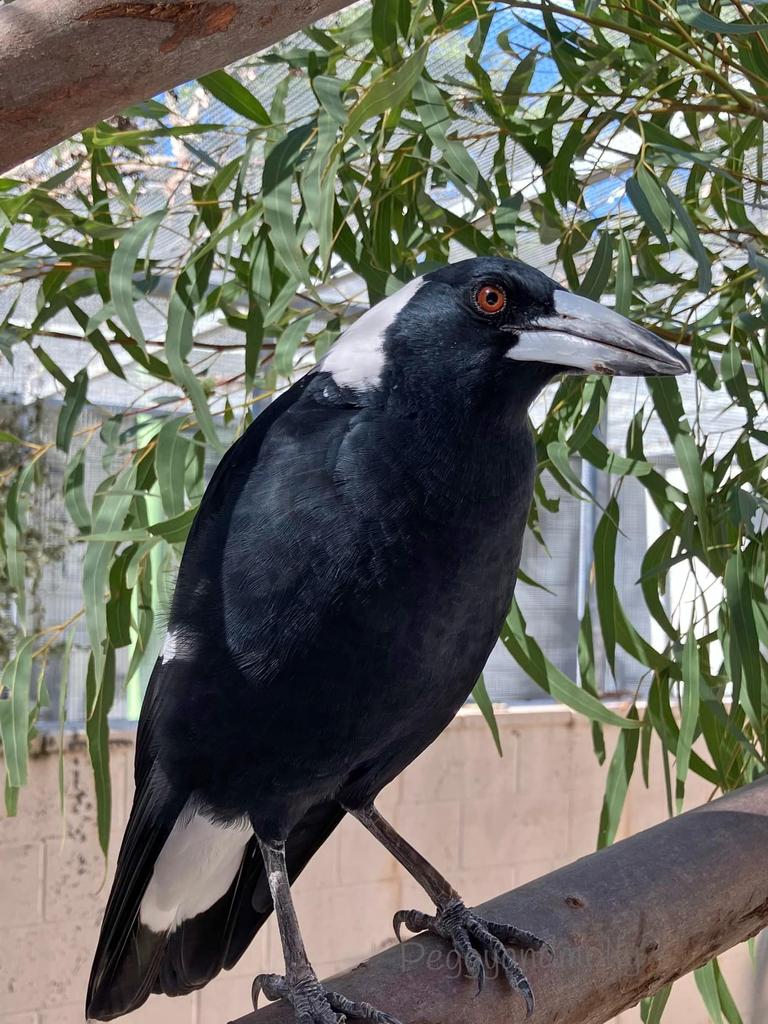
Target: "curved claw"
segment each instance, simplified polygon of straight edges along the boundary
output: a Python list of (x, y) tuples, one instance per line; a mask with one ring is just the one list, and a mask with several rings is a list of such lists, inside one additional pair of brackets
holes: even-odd
[(526, 1019), (528, 1019), (532, 1016), (535, 1006), (535, 1002), (532, 990), (526, 978), (523, 978), (517, 987), (518, 990), (523, 997), (526, 1005)]
[(272, 1001), (281, 998), (287, 998), (288, 988), (287, 982), (282, 976), (274, 974), (263, 974), (255, 976), (252, 986), (252, 1002), (255, 1011), (258, 1007), (258, 1000), (261, 993), (263, 992), (267, 999)]
[(422, 912), (414, 910), (401, 910), (396, 913), (393, 918), (393, 926), (398, 942), (403, 942), (400, 930), (403, 923), (410, 932), (417, 933), (428, 930), (433, 930), (438, 926), (435, 918)]

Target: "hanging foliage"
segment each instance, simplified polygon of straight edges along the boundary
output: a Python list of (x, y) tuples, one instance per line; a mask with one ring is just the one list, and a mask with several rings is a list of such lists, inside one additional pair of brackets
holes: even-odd
[[(2, 462), (4, 527), (0, 533), (4, 578), (15, 601), (18, 636), (2, 675), (0, 730), (5, 751), (7, 804), (12, 810), (26, 775), (27, 739), (42, 704), (35, 667), (56, 644), (68, 654), (80, 616), (91, 650), (87, 670), (88, 729), (104, 844), (109, 833), (108, 714), (115, 687), (126, 686), (154, 659), (172, 572), (202, 493), (205, 469), (249, 423), (256, 403), (310, 366), (355, 315), (417, 274), (460, 253), (513, 255), (534, 240), (568, 288), (615, 306), (689, 352), (696, 369), (694, 401), (685, 403), (676, 379), (654, 380), (627, 426), (624, 448), (609, 448), (600, 430), (611, 382), (564, 378), (551, 398), (549, 415), (537, 429), (539, 477), (530, 523), (533, 533), (556, 488), (589, 501), (573, 462), (581, 458), (610, 483), (594, 535), (593, 592), (579, 629), (579, 683), (550, 663), (515, 604), (501, 639), (538, 685), (592, 720), (597, 752), (604, 757), (602, 725), (624, 727), (609, 775), (600, 841), (612, 839), (636, 758), (647, 761), (652, 732), (676, 766), (668, 773), (670, 807), (680, 810), (691, 771), (725, 791), (762, 774), (768, 749), (767, 453), (768, 281), (765, 148), (768, 86), (768, 7), (728, 3), (575, 0), (574, 6), (516, 0), (514, 6), (453, 0), (407, 4), (376, 0), (228, 71), (216, 72), (88, 130), (47, 156), (47, 176), (35, 164), (0, 182), (1, 359), (29, 359), (53, 381), (60, 403), (57, 428), (43, 445), (3, 432), (0, 442), (15, 454)], [(34, 467), (58, 455), (71, 542), (82, 552), (83, 613), (41, 633), (27, 613), (24, 561), (30, 526), (24, 505), (40, 482)], [(650, 644), (623, 609), (615, 577), (621, 489), (627, 479), (640, 486), (658, 515), (662, 530), (644, 555), (639, 587), (661, 643)], [(623, 651), (639, 665), (632, 709), (624, 718), (598, 700), (594, 650), (598, 644), (610, 668)], [(700, 413), (707, 397), (717, 391), (738, 423), (724, 435)], [(676, 467), (659, 467), (644, 441), (651, 426), (664, 430)], [(100, 446), (102, 478), (89, 486), (83, 466), (89, 445)], [(122, 411), (104, 407), (105, 379), (127, 396)], [(718, 973), (702, 990), (709, 1004), (728, 999)], [(673, 607), (664, 599), (674, 574), (686, 598)], [(352, 275), (365, 286), (358, 295), (343, 286)], [(646, 1011), (656, 1020), (664, 1004), (658, 998)], [(257, 87), (269, 75), (269, 98)]]

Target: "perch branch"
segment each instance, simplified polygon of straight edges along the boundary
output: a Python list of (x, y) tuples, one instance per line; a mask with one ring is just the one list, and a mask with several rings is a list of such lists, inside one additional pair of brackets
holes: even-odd
[[(554, 961), (541, 953), (523, 961), (538, 1003), (529, 1024), (601, 1024), (732, 946), (756, 934), (768, 921), (768, 779), (764, 779), (700, 808), (631, 837), (484, 904), (480, 912), (492, 920), (511, 921), (550, 940), (555, 950)], [(441, 941), (421, 934), (400, 946), (393, 946), (334, 980), (331, 987), (355, 999), (363, 999), (397, 1016), (405, 1024), (524, 1024), (525, 1006), (497, 979), (489, 979), (482, 994), (475, 999), (473, 982), (458, 974)], [(277, 1002), (241, 1018), (235, 1024), (293, 1024), (292, 1012)]]
[(263, 49), (307, 25), (348, 5), (352, 0), (289, 0), (283, 4), (262, 0), (17, 0), (0, 8), (0, 174), (80, 131), (133, 104)]

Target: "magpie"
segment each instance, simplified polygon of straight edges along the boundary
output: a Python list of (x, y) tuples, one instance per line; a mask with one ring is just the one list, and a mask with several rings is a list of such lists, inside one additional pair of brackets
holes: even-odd
[(139, 1007), (152, 992), (178, 996), (200, 987), (237, 961), (273, 910), (277, 913), (286, 975), (258, 975), (253, 992), (291, 1002), (298, 1024), (336, 1024), (349, 1018), (397, 1024), (391, 1015), (322, 987), (306, 954), (289, 886), (347, 813), (353, 815), (423, 886), (436, 912), (398, 911), (394, 927), (436, 932), (451, 944), (479, 988), (489, 957), (532, 1011), (534, 997), (522, 971), (505, 946), (538, 950), (549, 944), (514, 925), (487, 921), (465, 906), (456, 890), (376, 811), (375, 796), (438, 736), (468, 697), (500, 632), (512, 597), (537, 468), (527, 408), (544, 386), (561, 372), (647, 375), (689, 372), (689, 361), (668, 344), (604, 306), (562, 288), (542, 273), (516, 260), (483, 256), (429, 271), (374, 306), (345, 331), (320, 363), (267, 407), (227, 452), (209, 483), (184, 548), (163, 648), (152, 673), (138, 725), (134, 800), (118, 859), (88, 987), (86, 1015), (105, 1022)]

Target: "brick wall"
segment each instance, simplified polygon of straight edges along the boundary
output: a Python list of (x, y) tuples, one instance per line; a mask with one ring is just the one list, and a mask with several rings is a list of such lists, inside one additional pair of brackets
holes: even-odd
[[(605, 775), (593, 756), (589, 726), (563, 708), (538, 706), (497, 712), (505, 758), (499, 759), (484, 722), (474, 709), (465, 709), (443, 735), (380, 797), (380, 809), (452, 882), (469, 903), (477, 903), (594, 850)], [(87, 754), (75, 741), (65, 755), (65, 816), (59, 814), (57, 782), (58, 758), (54, 753), (34, 757), (30, 764), (30, 786), (22, 793), (18, 818), (0, 820), (0, 1024), (82, 1024), (84, 992), (107, 886), (96, 836), (94, 800)], [(321, 977), (342, 970), (392, 942), (391, 921), (395, 911), (407, 905), (429, 909), (425, 895), (358, 823), (347, 819), (307, 868), (296, 886), (296, 904), (309, 952)], [(174, 1001), (155, 996), (131, 1017), (132, 1024), (223, 1024), (248, 1010), (253, 974), (281, 970), (282, 962), (274, 921), (269, 923), (237, 966), (194, 995)], [(652, 758), (650, 787), (647, 791), (639, 778), (633, 779), (620, 836), (643, 829), (667, 816), (660, 762)], [(116, 737), (111, 750), (114, 800), (112, 854), (114, 859), (131, 798), (133, 744), (130, 736)], [(708, 1024), (709, 1020), (690, 977), (677, 985), (664, 1020), (672, 1024)], [(751, 980), (748, 954), (741, 948), (723, 958), (726, 973), (748, 1024)], [(708, 787), (691, 780), (689, 807), (709, 797)], [(616, 1024), (637, 1024), (641, 1018), (637, 1010), (624, 1013)]]

